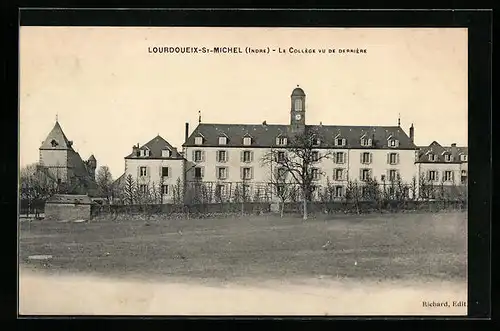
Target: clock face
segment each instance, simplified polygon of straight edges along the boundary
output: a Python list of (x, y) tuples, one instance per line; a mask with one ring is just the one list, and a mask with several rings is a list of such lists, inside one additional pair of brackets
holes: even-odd
[(295, 117), (296, 120), (300, 120), (301, 119), (301, 115), (300, 114), (296, 114)]

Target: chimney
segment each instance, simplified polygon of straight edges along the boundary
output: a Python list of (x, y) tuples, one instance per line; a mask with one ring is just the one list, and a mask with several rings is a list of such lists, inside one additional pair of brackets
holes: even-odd
[(456, 143), (452, 143), (451, 146), (451, 153), (454, 158), (456, 157), (457, 153), (457, 148)]
[(414, 127), (412, 122), (410, 129), (409, 130), (409, 136), (411, 141), (414, 142)]
[(185, 142), (187, 142), (189, 135), (189, 124), (187, 121), (185, 124)]
[(267, 126), (267, 122), (264, 120), (262, 124), (263, 126)]

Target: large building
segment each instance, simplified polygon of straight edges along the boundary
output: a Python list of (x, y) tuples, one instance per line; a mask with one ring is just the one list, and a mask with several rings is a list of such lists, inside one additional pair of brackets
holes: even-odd
[(134, 203), (142, 199), (154, 203), (169, 203), (174, 202), (176, 198), (181, 199), (183, 193), (185, 160), (179, 151), (158, 134), (157, 136), (142, 146), (138, 144), (133, 146), (131, 153), (124, 158), (125, 162), (125, 170), (123, 175), (119, 177), (115, 183), (115, 187), (118, 194), (125, 203), (127, 199), (133, 199)]
[(425, 198), (438, 198), (440, 194), (450, 194), (454, 196), (466, 194), (466, 188), (468, 181), (468, 147), (458, 147), (454, 142), (450, 147), (445, 147), (434, 141), (428, 146), (420, 147), (417, 161), (416, 162), (416, 170), (418, 181), (422, 191), (421, 196)]
[[(263, 158), (271, 152), (281, 151), (286, 152), (294, 136), (303, 133), (312, 133), (316, 138), (314, 152), (319, 160), (313, 168), (315, 185), (320, 187), (330, 183), (335, 187), (335, 197), (341, 197), (345, 195), (347, 183), (351, 181), (362, 183), (375, 178), (379, 183), (397, 180), (408, 183), (415, 177), (415, 165), (418, 149), (413, 142), (414, 132), (413, 124), (409, 131), (409, 136), (399, 125), (391, 126), (356, 126), (310, 125), (306, 124), (306, 93), (298, 86), (292, 92), (290, 98), (290, 122), (286, 124), (220, 124), (200, 123), (190, 135), (186, 135), (183, 152), (188, 164), (186, 171), (186, 182), (199, 181), (215, 186), (218, 192), (228, 192), (235, 183), (242, 183), (251, 190), (269, 193), (268, 189), (272, 174), (272, 163), (263, 164)], [(329, 154), (328, 158), (321, 158), (325, 154)], [(255, 191), (247, 193), (253, 195)]]
[(92, 154), (87, 161), (83, 161), (78, 152), (74, 150), (72, 141), (67, 138), (57, 119), (53, 128), (42, 143), (39, 149), (39, 171), (43, 172), (46, 176), (56, 182), (61, 192), (73, 194), (87, 194), (90, 196), (96, 196), (98, 192), (95, 180), (95, 171), (98, 163)]

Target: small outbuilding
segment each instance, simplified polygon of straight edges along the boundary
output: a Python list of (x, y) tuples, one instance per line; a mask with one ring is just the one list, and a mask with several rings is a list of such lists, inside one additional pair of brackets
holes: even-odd
[(60, 194), (56, 194), (47, 200), (45, 206), (45, 219), (70, 221), (83, 220), (90, 220), (91, 216), (91, 207), (93, 202), (88, 195)]

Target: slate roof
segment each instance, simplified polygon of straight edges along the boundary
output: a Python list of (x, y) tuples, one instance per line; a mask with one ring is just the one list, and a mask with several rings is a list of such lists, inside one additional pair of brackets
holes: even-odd
[(305, 93), (302, 88), (298, 87), (293, 90), (291, 95), (294, 96), (305, 96)]
[[(177, 150), (177, 149), (170, 144), (163, 138), (159, 134), (157, 136), (145, 144), (141, 146), (135, 150), (136, 146), (133, 146), (134, 151), (125, 157), (125, 159), (177, 159), (179, 159), (183, 157)], [(149, 148), (150, 154), (149, 156), (140, 156), (139, 153), (140, 150), (145, 150)], [(171, 157), (162, 157), (162, 150), (164, 150), (167, 149), (171, 151)]]
[[(458, 146), (454, 148), (450, 146), (441, 146), (438, 142), (434, 141), (428, 146), (423, 146), (419, 147), (418, 158), (418, 163), (457, 163), (468, 162), (466, 161), (460, 161), (460, 155), (468, 155), (468, 147), (460, 147)], [(452, 161), (445, 161), (445, 155), (448, 154), (452, 156)], [(429, 161), (429, 154), (435, 154), (435, 161)]]
[[(61, 127), (58, 121), (56, 121), (55, 125), (46, 138), (42, 143), (40, 149), (50, 149), (63, 150), (72, 149), (72, 142), (68, 140)], [(53, 148), (52, 141), (55, 141), (56, 144)]]
[[(259, 147), (263, 148), (276, 147), (276, 137), (281, 136), (288, 138), (292, 136), (291, 125), (267, 124), (218, 124), (200, 123), (191, 134), (183, 145), (185, 147), (219, 147), (218, 138), (224, 135), (228, 137), (226, 147), (250, 147), (243, 145), (243, 139), (246, 135), (252, 138), (252, 142), (251, 147)], [(366, 134), (367, 139), (372, 139), (373, 143), (373, 148), (389, 148), (389, 138), (392, 137), (399, 140), (399, 145), (398, 149), (418, 149), (400, 126), (343, 126), (321, 125), (306, 125), (306, 130), (316, 131), (321, 138), (321, 144), (318, 148), (336, 148), (334, 142), (336, 137), (346, 139), (346, 146), (337, 148), (369, 148), (361, 145), (361, 137)], [(201, 135), (204, 139), (202, 145), (195, 145), (195, 138)]]

